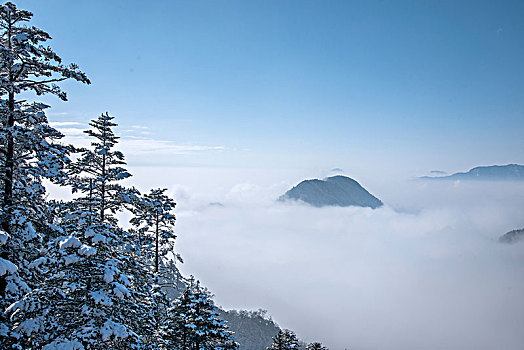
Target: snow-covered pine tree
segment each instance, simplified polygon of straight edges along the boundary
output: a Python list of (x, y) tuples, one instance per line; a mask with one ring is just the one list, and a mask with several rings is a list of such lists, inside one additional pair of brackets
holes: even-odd
[(20, 337), (18, 344), (23, 349), (127, 349), (140, 348), (142, 344), (135, 330), (136, 323), (143, 321), (135, 319), (139, 296), (134, 293), (134, 277), (122, 271), (128, 259), (117, 249), (122, 233), (106, 225), (94, 225), (85, 230), (81, 228), (73, 232), (63, 232), (63, 235), (49, 241), (46, 246), (42, 257), (32, 262), (30, 267), (38, 271), (45, 271), (47, 277), (41, 285), (26, 295), (23, 299), (12, 304), (7, 310), (16, 331)]
[(294, 332), (287, 330), (280, 330), (277, 335), (273, 338), (273, 344), (267, 350), (286, 350), (299, 349), (299, 345), (298, 340)]
[(23, 348), (42, 348), (48, 350), (60, 348), (83, 349), (127, 349), (155, 347), (152, 338), (144, 336), (151, 322), (149, 317), (151, 305), (148, 284), (144, 284), (144, 265), (136, 255), (136, 246), (132, 236), (117, 226), (113, 214), (125, 204), (137, 199), (137, 191), (128, 190), (117, 182), (131, 176), (121, 165), (125, 164), (123, 154), (112, 149), (117, 139), (111, 129), (115, 124), (111, 122), (112, 118), (106, 114), (91, 123), (94, 128), (86, 133), (96, 139), (92, 144), (94, 151), (83, 149), (80, 157), (73, 163), (69, 183), (82, 195), (68, 203), (55, 204), (55, 224), (62, 230), (61, 235), (48, 242), (41, 258), (32, 263), (34, 270), (45, 270), (47, 277), (44, 283), (8, 309), (15, 330), (20, 336), (19, 345)]
[(92, 149), (82, 148), (77, 150), (80, 155), (77, 160), (71, 163), (70, 170), (70, 184), (74, 191), (82, 194), (75, 200), (76, 208), (80, 208), (90, 213), (97, 213), (88, 219), (92, 223), (117, 225), (117, 220), (113, 215), (122, 209), (126, 204), (130, 204), (139, 191), (123, 187), (119, 182), (131, 176), (131, 174), (121, 166), (126, 164), (122, 152), (113, 149), (118, 142), (119, 137), (114, 134), (113, 129), (117, 124), (113, 122), (114, 117), (106, 113), (90, 122), (91, 129), (84, 132), (96, 140), (91, 143)]
[(175, 223), (175, 216), (173, 212), (176, 204), (173, 199), (165, 194), (168, 189), (153, 189), (135, 201), (132, 210), (134, 216), (130, 221), (134, 228), (135, 239), (139, 248), (138, 253), (143, 265), (150, 267), (149, 271), (145, 270), (148, 276), (140, 276), (149, 288), (149, 296), (152, 306), (154, 327), (152, 332), (158, 343), (162, 343), (162, 333), (161, 328), (167, 316), (167, 309), (170, 302), (164, 288), (173, 267), (173, 259), (182, 261), (179, 255), (174, 252), (174, 245), (176, 237), (173, 231)]
[[(45, 188), (41, 185), (44, 178), (60, 183), (66, 177), (62, 167), (67, 160), (67, 149), (56, 142), (63, 136), (58, 132), (49, 126), (43, 110), (46, 106), (35, 103), (31, 104), (16, 102), (14, 136), (15, 145), (13, 149), (14, 161), (12, 196), (8, 211), (5, 206), (1, 206), (0, 213), (4, 214), (3, 219), (9, 218), (9, 225), (3, 220), (3, 232), (11, 238), (0, 248), (2, 257), (16, 263), (19, 276), (26, 280), (30, 287), (37, 285), (43, 276), (31, 272), (27, 266), (37, 255), (44, 237), (50, 230), (50, 220), (49, 213), (45, 199)], [(15, 276), (0, 274), (0, 306), (2, 311), (12, 302), (30, 289)], [(5, 153), (0, 152), (0, 167), (4, 168), (6, 161)], [(6, 139), (6, 133), (3, 128), (0, 136), (2, 140)], [(4, 186), (0, 186), (1, 191), (4, 195)], [(0, 117), (7, 115), (3, 112)]]
[(168, 253), (172, 253), (175, 258), (182, 260), (179, 256), (174, 253), (174, 245), (176, 237), (173, 231), (175, 223), (175, 216), (173, 212), (176, 204), (174, 200), (165, 194), (167, 188), (161, 188), (157, 189), (153, 189), (148, 193), (144, 195), (142, 199), (138, 201), (132, 210), (134, 216), (129, 222), (134, 226), (139, 238), (145, 254), (153, 250), (154, 264), (154, 272), (159, 274), (160, 260), (168, 258)]
[[(4, 314), (4, 309), (11, 299), (20, 293), (29, 291), (29, 287), (20, 279), (17, 266), (10, 261), (4, 258), (6, 254), (1, 254), (3, 255), (0, 259), (0, 276), (3, 277), (3, 284), (4, 292), (10, 297), (3, 297), (0, 306), (3, 309), (0, 309), (0, 344), (7, 346), (16, 342), (16, 334), (13, 334), (11, 330), (11, 324)], [(8, 233), (0, 229), (0, 249), (3, 249), (10, 237)], [(11, 288), (6, 288), (8, 284)]]
[(169, 311), (169, 318), (166, 323), (165, 332), (169, 348), (181, 350), (229, 350), (238, 349), (238, 344), (234, 339), (231, 331), (228, 330), (225, 321), (221, 320), (216, 307), (209, 292), (201, 287), (197, 281), (186, 289), (179, 298), (174, 301), (172, 307)]
[[(43, 132), (57, 135), (56, 131), (47, 125), (47, 120), (42, 112), (45, 106), (22, 103), (16, 99), (19, 94), (28, 91), (32, 91), (38, 95), (53, 94), (63, 100), (67, 100), (66, 94), (55, 83), (71, 78), (84, 83), (91, 83), (86, 75), (74, 64), (67, 66), (62, 65), (60, 57), (49, 47), (45, 47), (41, 44), (50, 39), (49, 34), (40, 29), (23, 25), (32, 18), (32, 13), (28, 11), (17, 9), (13, 3), (8, 2), (0, 6), (0, 89), (2, 124), (2, 184), (2, 224), (4, 231), (11, 233), (11, 218), (13, 214), (15, 202), (16, 173), (19, 168), (20, 155), (16, 153), (19, 137), (25, 136), (26, 141), (36, 146), (41, 137), (31, 143), (29, 138), (34, 135), (25, 133), (25, 129), (31, 128), (33, 132)], [(51, 154), (46, 165), (53, 167), (59, 166), (61, 156), (56, 159)], [(23, 113), (26, 108), (33, 109), (29, 115)], [(47, 152), (51, 152), (51, 147), (47, 147)], [(24, 157), (26, 162), (31, 158)], [(45, 159), (37, 159), (43, 163)]]
[(328, 348), (324, 347), (321, 343), (317, 342), (312, 342), (314, 343), (311, 343), (306, 346), (306, 350), (328, 350)]
[[(33, 92), (37, 95), (52, 94), (63, 100), (67, 99), (65, 94), (56, 83), (70, 78), (85, 83), (90, 84), (87, 76), (74, 64), (64, 67), (59, 56), (49, 47), (41, 45), (51, 38), (45, 31), (25, 24), (33, 17), (31, 12), (18, 9), (11, 1), (0, 6), (0, 202), (0, 222), (3, 234), (8, 238), (0, 247), (0, 254), (4, 262), (14, 264), (18, 271), (13, 274), (11, 268), (0, 274), (0, 308), (3, 312), (4, 308), (30, 289), (19, 277), (23, 277), (32, 287), (41, 280), (40, 276), (26, 276), (30, 271), (27, 266), (38, 252), (42, 237), (48, 231), (52, 230), (48, 224), (47, 210), (44, 199), (45, 190), (41, 184), (42, 179), (46, 178), (59, 183), (65, 178), (62, 168), (67, 158), (67, 149), (55, 142), (63, 136), (48, 124), (44, 111), (49, 106), (19, 100), (20, 93)], [(4, 315), (0, 312), (0, 327), (8, 328)]]

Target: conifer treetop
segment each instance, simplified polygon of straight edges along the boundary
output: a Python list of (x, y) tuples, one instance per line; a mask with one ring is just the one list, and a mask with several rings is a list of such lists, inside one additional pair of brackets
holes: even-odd
[(42, 44), (51, 39), (50, 35), (42, 29), (25, 25), (34, 16), (30, 11), (18, 9), (11, 1), (0, 6), (0, 87), (1, 95), (9, 93), (16, 94), (30, 89), (38, 95), (50, 93), (65, 101), (67, 96), (56, 83), (70, 78), (90, 85), (90, 81), (85, 73), (74, 63), (67, 65), (62, 64), (62, 59), (48, 46)]

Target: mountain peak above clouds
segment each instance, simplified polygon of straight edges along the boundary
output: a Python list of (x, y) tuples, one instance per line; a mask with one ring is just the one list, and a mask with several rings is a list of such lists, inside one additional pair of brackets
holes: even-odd
[(447, 176), (426, 176), (420, 177), (420, 179), (429, 180), (464, 180), (487, 181), (524, 181), (524, 165), (512, 164), (503, 165), (481, 166), (470, 169), (468, 172), (460, 172)]
[(304, 180), (281, 196), (278, 200), (282, 201), (286, 201), (290, 200), (301, 201), (316, 207), (331, 206), (338, 206), (343, 207), (352, 206), (369, 207), (373, 209), (377, 208), (383, 205), (381, 201), (366, 190), (356, 181), (346, 176), (338, 175), (319, 180), (319, 179)]

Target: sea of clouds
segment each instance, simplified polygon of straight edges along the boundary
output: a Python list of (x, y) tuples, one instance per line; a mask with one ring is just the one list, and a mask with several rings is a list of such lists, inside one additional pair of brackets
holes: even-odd
[(136, 168), (134, 181), (143, 189), (163, 185), (168, 187), (177, 201), (177, 248), (186, 261), (181, 268), (184, 274), (193, 274), (216, 295), (216, 302), (226, 308), (266, 309), (282, 327), (292, 329), (305, 341), (320, 341), (332, 349), (520, 349), (524, 346), (524, 242), (512, 245), (498, 243), (498, 237), (509, 230), (524, 227), (524, 183), (462, 182), (424, 182), (415, 180), (385, 181), (381, 179), (356, 179), (386, 204), (378, 209), (347, 207), (314, 208), (304, 204), (276, 202), (278, 197), (302, 178), (300, 174), (275, 171), (222, 169), (157, 169), (153, 176), (150, 168)]

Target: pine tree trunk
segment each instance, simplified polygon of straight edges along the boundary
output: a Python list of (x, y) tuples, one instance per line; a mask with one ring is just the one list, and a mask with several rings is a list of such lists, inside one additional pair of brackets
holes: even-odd
[(101, 221), (102, 225), (104, 223), (105, 215), (105, 195), (106, 173), (106, 151), (107, 153), (106, 145), (107, 137), (106, 133), (107, 123), (105, 119), (104, 118), (104, 123), (102, 132), (103, 138), (103, 150), (104, 152), (102, 156), (102, 173), (101, 196), (101, 206), (100, 211)]
[(159, 269), (159, 223), (158, 212), (156, 215), (156, 241), (155, 260), (155, 272), (158, 273)]
[(101, 202), (100, 215), (102, 225), (104, 223), (105, 213), (105, 190), (106, 162), (106, 156), (107, 155), (103, 154), (102, 169), (102, 174), (101, 195)]
[(14, 92), (9, 92), (8, 110), (7, 133), (6, 168), (5, 167), (4, 189), (4, 216), (2, 224), (2, 228), (8, 233), (11, 234), (10, 223), (12, 214), (13, 194), (13, 184), (14, 162), (14, 137), (12, 131), (14, 124)]
[(92, 223), (92, 213), (93, 195), (93, 181), (94, 180), (90, 179), (89, 196), (89, 201), (88, 205), (89, 213), (89, 224), (91, 227)]
[[(13, 194), (13, 184), (14, 162), (14, 137), (13, 133), (15, 104), (15, 97), (13, 88), (13, 84), (12, 65), (13, 67), (12, 57), (10, 56), (8, 63), (10, 87), (8, 102), (8, 113), (7, 124), (5, 125), (7, 133), (6, 138), (7, 138), (4, 183), (4, 195), (3, 202), (4, 216), (2, 222), (2, 229), (11, 235), (10, 223), (12, 214)], [(8, 49), (10, 53), (12, 49), (11, 42), (12, 32), (11, 23), (9, 23), (8, 30)]]
[[(2, 229), (9, 234), (12, 234), (11, 227), (13, 196), (13, 184), (14, 162), (14, 137), (13, 133), (15, 102), (15, 97), (13, 87), (12, 65), (13, 65), (11, 56), (8, 63), (9, 72), (10, 88), (8, 100), (8, 115), (7, 124), (5, 125), (7, 133), (6, 138), (7, 138), (4, 183), (3, 213), (2, 224)], [(0, 276), (0, 295), (4, 300), (5, 298), (7, 283), (6, 276)], [(12, 34), (11, 23), (9, 23), (8, 32), (8, 48), (11, 54), (11, 38)], [(1, 251), (0, 256), (4, 259), (9, 259), (10, 255), (8, 251)]]
[[(4, 189), (4, 204), (3, 202), (4, 216), (2, 222), (2, 229), (9, 234), (11, 234), (11, 226), (10, 224), (12, 215), (13, 193), (13, 181), (14, 159), (14, 138), (11, 129), (14, 124), (14, 93), (10, 92), (8, 106), (9, 110), (8, 125), (9, 130), (7, 137), (6, 172), (5, 170)], [(0, 276), (0, 296), (5, 299), (5, 293), (7, 285), (6, 276)], [(0, 255), (3, 259), (12, 260), (8, 251), (2, 251)]]

